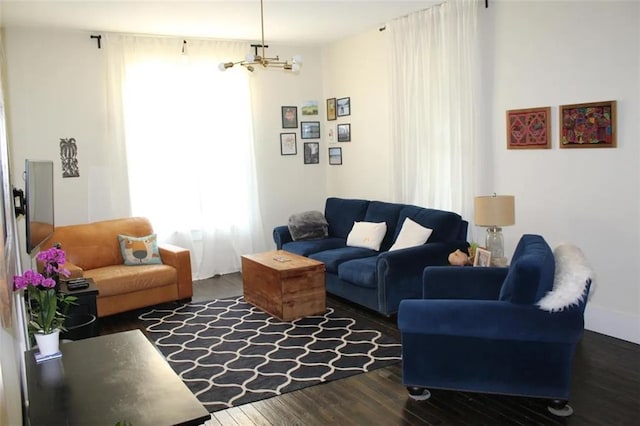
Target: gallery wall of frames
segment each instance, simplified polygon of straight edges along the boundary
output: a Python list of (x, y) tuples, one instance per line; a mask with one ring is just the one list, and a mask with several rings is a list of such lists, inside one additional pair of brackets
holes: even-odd
[[(306, 101), (301, 105), (289, 105), (281, 106), (281, 117), (282, 131), (280, 135), (280, 155), (285, 156), (298, 156), (298, 137), (302, 142), (302, 158), (304, 164), (320, 164), (320, 157), (321, 143), (323, 139), (326, 143), (327, 156), (329, 165), (343, 165), (342, 148), (340, 144), (352, 141), (351, 132), (351, 125), (348, 118), (351, 114), (351, 98), (346, 96), (341, 98), (330, 98), (326, 100), (326, 119), (323, 126), (321, 124), (319, 102), (315, 100)], [(321, 127), (324, 129), (321, 133)]]

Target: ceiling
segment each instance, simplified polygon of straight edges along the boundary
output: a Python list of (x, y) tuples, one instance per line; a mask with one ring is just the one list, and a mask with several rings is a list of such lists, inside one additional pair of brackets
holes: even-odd
[[(170, 35), (190, 37), (256, 41), (260, 41), (260, 0), (201, 0), (197, 1), (159, 0), (0, 0), (0, 14), (3, 27), (33, 27), (145, 34)], [(264, 0), (264, 20), (265, 42), (293, 45), (309, 45), (329, 43), (380, 27), (392, 19), (425, 9), (444, 0), (385, 1), (381, 0), (300, 0), (294, 1)]]

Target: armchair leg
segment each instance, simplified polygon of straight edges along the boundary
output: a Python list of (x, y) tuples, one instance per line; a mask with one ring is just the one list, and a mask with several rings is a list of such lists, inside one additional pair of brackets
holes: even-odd
[(429, 399), (431, 395), (430, 391), (428, 389), (420, 387), (414, 386), (408, 386), (407, 389), (409, 393), (409, 397), (414, 400), (420, 401)]
[(556, 416), (563, 417), (567, 417), (573, 415), (573, 410), (566, 400), (551, 400), (547, 408), (549, 412)]

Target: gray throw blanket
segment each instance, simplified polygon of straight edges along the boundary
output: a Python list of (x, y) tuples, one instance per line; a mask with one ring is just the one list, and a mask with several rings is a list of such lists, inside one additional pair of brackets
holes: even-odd
[(318, 211), (307, 211), (300, 213), (294, 214), (289, 217), (288, 224), (288, 228), (294, 241), (326, 238), (328, 235), (328, 224), (323, 214)]

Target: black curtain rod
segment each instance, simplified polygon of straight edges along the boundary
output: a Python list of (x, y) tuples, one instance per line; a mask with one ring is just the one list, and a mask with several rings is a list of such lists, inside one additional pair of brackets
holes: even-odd
[(98, 50), (99, 49), (101, 49), (101, 40), (102, 36), (100, 35), (91, 35), (90, 38), (92, 39), (96, 39), (97, 43)]

